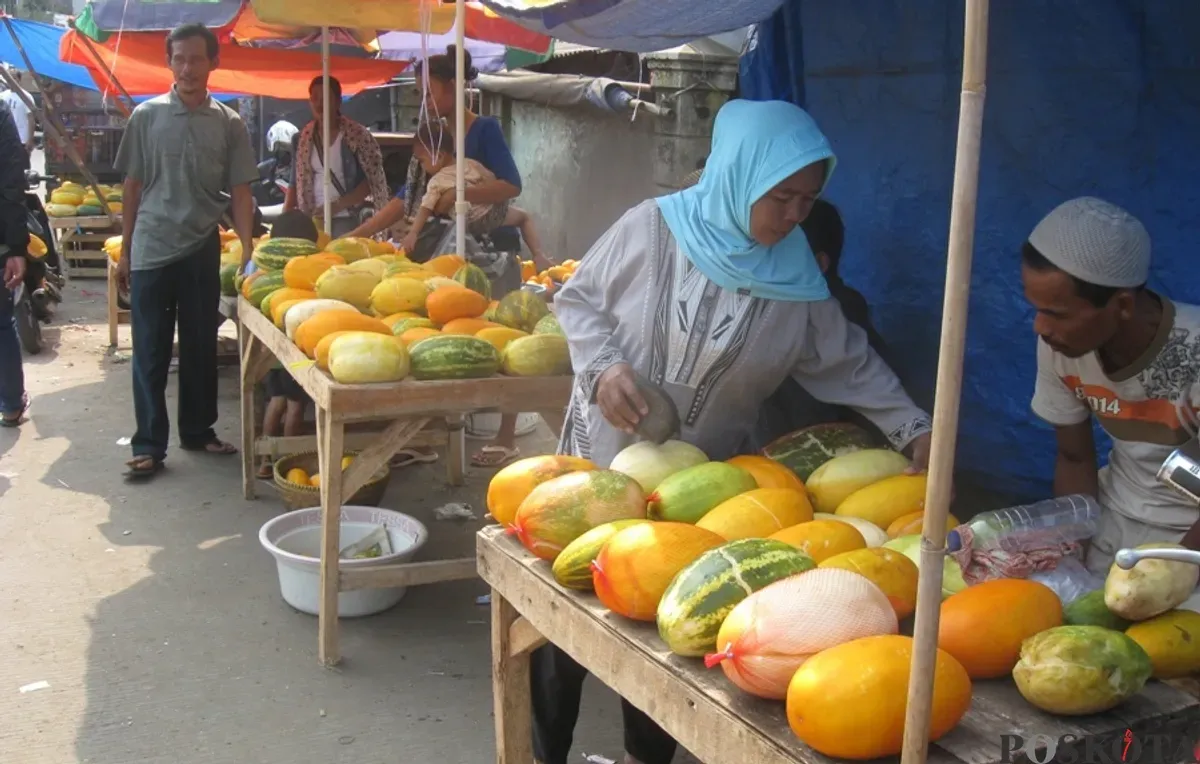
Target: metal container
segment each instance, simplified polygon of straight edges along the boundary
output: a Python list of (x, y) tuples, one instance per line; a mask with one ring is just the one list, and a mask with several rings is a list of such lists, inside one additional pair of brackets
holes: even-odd
[(1193, 439), (1176, 450), (1164, 461), (1157, 474), (1158, 481), (1171, 488), (1179, 494), (1195, 503), (1200, 504), (1200, 441)]

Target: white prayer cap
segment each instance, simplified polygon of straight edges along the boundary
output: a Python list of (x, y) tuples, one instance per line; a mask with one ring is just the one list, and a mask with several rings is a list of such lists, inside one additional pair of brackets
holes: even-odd
[(1029, 237), (1029, 242), (1050, 262), (1063, 271), (1090, 284), (1120, 288), (1133, 288), (1145, 284), (1148, 278), (1151, 250), (1150, 237), (1140, 221), (1122, 208), (1094, 197), (1082, 197), (1065, 202), (1056, 208), (1039, 223)]

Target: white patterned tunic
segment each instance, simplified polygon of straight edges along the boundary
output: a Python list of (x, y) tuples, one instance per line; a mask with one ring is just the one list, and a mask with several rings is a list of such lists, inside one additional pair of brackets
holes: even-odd
[(865, 332), (846, 320), (837, 301), (791, 302), (762, 299), (720, 288), (703, 275), (679, 249), (654, 199), (632, 208), (598, 240), (556, 298), (555, 311), (570, 345), (575, 382), (558, 452), (588, 458), (603, 467), (636, 439), (610, 426), (594, 402), (597, 379), (605, 370), (622, 361), (665, 390), (677, 404), (682, 422), (682, 439), (699, 447), (715, 461), (733, 457), (755, 423), (761, 405), (790, 374), (818, 400), (851, 407), (875, 423), (897, 449), (930, 429), (930, 418), (910, 400), (894, 373), (868, 346)]

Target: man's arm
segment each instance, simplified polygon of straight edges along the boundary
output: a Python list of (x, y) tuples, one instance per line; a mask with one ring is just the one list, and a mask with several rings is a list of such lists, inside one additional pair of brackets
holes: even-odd
[(1098, 472), (1096, 452), (1091, 422), (1089, 418), (1081, 423), (1056, 427), (1057, 452), (1054, 476), (1054, 496), (1061, 496), (1073, 494), (1083, 494), (1098, 498)]
[(348, 210), (364, 202), (369, 194), (370, 190), (368, 181), (364, 179), (357, 187), (345, 195), (337, 199), (331, 206), (331, 214), (336, 215), (343, 211)]
[(253, 250), (253, 234), (254, 200), (249, 184), (234, 185), (231, 190), (232, 206), (232, 213), (235, 230), (242, 245), (242, 269), (250, 261)]
[(123, 181), (122, 208), (122, 240), (121, 259), (128, 260), (131, 254), (131, 248), (140, 202), (143, 186), (142, 181), (127, 175)]

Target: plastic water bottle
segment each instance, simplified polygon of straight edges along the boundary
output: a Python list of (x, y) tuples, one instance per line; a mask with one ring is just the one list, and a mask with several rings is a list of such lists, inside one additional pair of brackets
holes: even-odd
[(1063, 557), (1052, 571), (1032, 573), (1029, 579), (1046, 585), (1056, 593), (1064, 606), (1084, 595), (1104, 587), (1105, 580), (1091, 573), (1080, 561), (1073, 557)]
[[(1090, 538), (1097, 533), (1100, 507), (1093, 498), (1079, 493), (1041, 501), (1034, 504), (1008, 508), (982, 514), (965, 524), (972, 532), (971, 546), (973, 550), (997, 549), (1012, 553), (1038, 549), (1045, 549)], [(950, 552), (962, 549), (963, 541), (957, 529), (949, 532), (947, 542)]]

